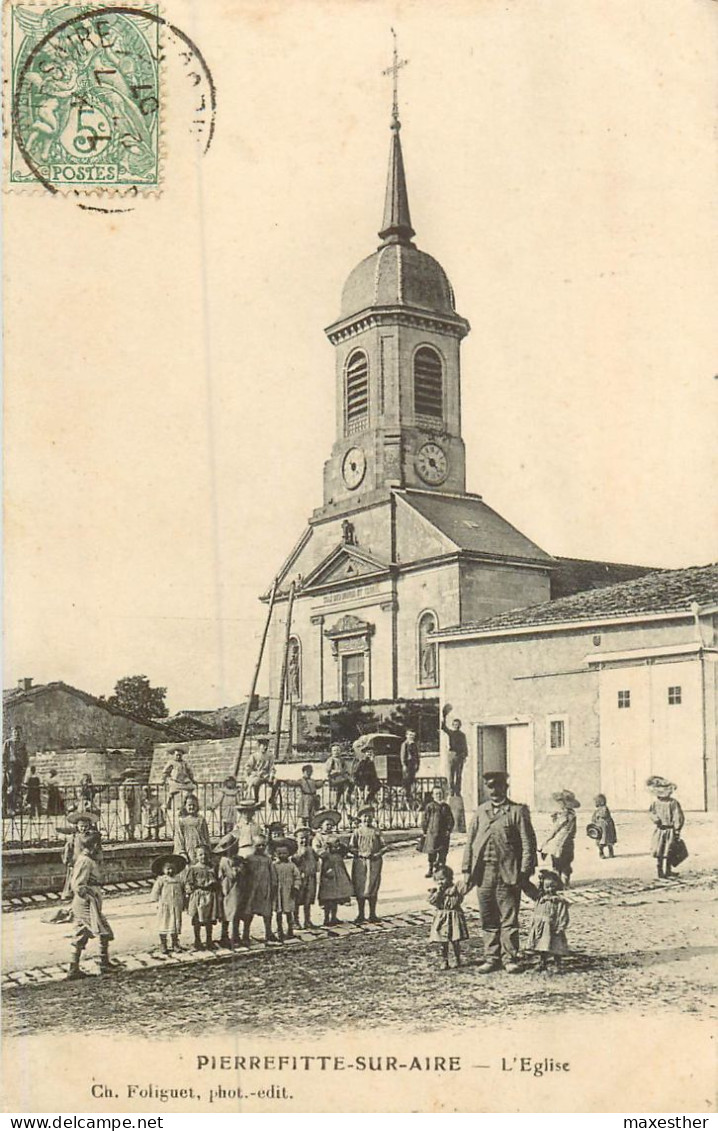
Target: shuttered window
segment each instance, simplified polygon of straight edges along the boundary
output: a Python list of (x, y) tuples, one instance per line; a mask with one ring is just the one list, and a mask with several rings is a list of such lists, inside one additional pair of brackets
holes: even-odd
[(369, 398), (368, 375), (368, 360), (366, 355), (362, 350), (357, 350), (349, 357), (346, 370), (345, 397), (345, 417), (346, 433), (350, 434), (362, 431), (367, 426), (368, 420)]
[(414, 359), (414, 407), (415, 415), (442, 419), (443, 415), (443, 372), (441, 359), (436, 351), (429, 347), (421, 347), (416, 353)]

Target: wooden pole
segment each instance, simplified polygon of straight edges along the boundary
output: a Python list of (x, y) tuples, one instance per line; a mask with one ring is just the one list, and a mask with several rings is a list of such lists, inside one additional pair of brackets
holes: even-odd
[(267, 617), (260, 645), (259, 652), (253, 675), (240, 735), (238, 751), (233, 768), (233, 774), (236, 778), (239, 771), (243, 751), (246, 739), (255, 691), (274, 606), (278, 585), (278, 578), (275, 578), (270, 595)]
[(275, 764), (279, 758), (281, 735), (281, 729), (287, 673), (289, 644), (290, 644), (291, 626), (296, 584), (293, 580), (289, 592), (285, 633), (285, 639), (279, 690), (279, 698), (274, 749), (274, 756)]

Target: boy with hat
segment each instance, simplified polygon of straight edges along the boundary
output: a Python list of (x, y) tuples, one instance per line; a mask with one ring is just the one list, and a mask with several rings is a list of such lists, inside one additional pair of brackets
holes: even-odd
[[(182, 926), (182, 916), (184, 905), (184, 878), (183, 873), (187, 863), (184, 857), (173, 854), (165, 854), (155, 859), (152, 865), (152, 873), (156, 877), (150, 897), (157, 902), (157, 923), (162, 954), (168, 955), (171, 949), (180, 950), (179, 940)], [(167, 946), (169, 934), (171, 945)]]
[(275, 882), (275, 905), (278, 941), (283, 944), (285, 938), (284, 927), (286, 920), (287, 935), (290, 939), (294, 937), (294, 917), (296, 910), (296, 897), (301, 885), (301, 874), (298, 867), (290, 857), (297, 851), (297, 841), (291, 838), (279, 838), (274, 843), (275, 859), (273, 863)]
[(384, 847), (382, 838), (379, 832), (373, 825), (375, 811), (372, 806), (365, 806), (358, 811), (359, 826), (351, 832), (349, 844), (349, 851), (353, 858), (351, 876), (354, 893), (358, 907), (358, 914), (355, 923), (360, 924), (365, 921), (365, 908), (367, 900), (369, 904), (369, 922), (379, 922), (376, 912), (377, 902), (381, 881)]
[(295, 928), (300, 930), (299, 909), (303, 908), (304, 928), (308, 929), (314, 926), (311, 916), (311, 908), (316, 898), (317, 888), (317, 874), (319, 859), (312, 846), (312, 829), (305, 826), (296, 830), (298, 849), (293, 859), (300, 873), (300, 880), (296, 898), (294, 921)]
[(228, 833), (215, 845), (214, 852), (221, 856), (218, 868), (218, 879), (221, 891), (222, 919), (221, 936), (218, 945), (227, 949), (240, 945), (239, 925), (242, 911), (242, 882), (245, 868), (244, 861), (238, 854), (238, 846), (236, 838), (233, 833)]
[(71, 885), (73, 893), (72, 913), (76, 926), (74, 937), (74, 950), (66, 980), (74, 980), (87, 976), (79, 969), (80, 957), (90, 938), (98, 937), (100, 946), (100, 970), (102, 974), (111, 973), (115, 967), (108, 955), (109, 942), (115, 937), (102, 909), (102, 886), (103, 878), (100, 862), (100, 835), (93, 826), (84, 825), (81, 834), (81, 852), (73, 868)]
[(572, 790), (564, 789), (552, 794), (552, 799), (560, 806), (552, 815), (553, 827), (540, 850), (543, 858), (550, 855), (553, 869), (560, 877), (564, 888), (569, 886), (574, 856), (576, 831), (577, 827), (576, 811), (581, 805)]
[(673, 874), (671, 868), (676, 864), (675, 855), (677, 843), (683, 844), (680, 835), (685, 819), (681, 805), (671, 794), (677, 788), (675, 784), (658, 775), (652, 775), (646, 782), (647, 787), (654, 793), (655, 797), (649, 808), (649, 814), (655, 826), (651, 847), (657, 866), (658, 879), (671, 878)]
[(255, 838), (261, 834), (261, 828), (256, 816), (259, 806), (258, 802), (248, 798), (244, 798), (236, 803), (237, 815), (236, 823), (232, 832), (237, 842), (238, 853), (240, 857), (248, 857), (253, 853)]
[(470, 824), (462, 866), (465, 890), (476, 886), (484, 940), (484, 961), (478, 968), (479, 973), (488, 974), (502, 967), (511, 974), (521, 971), (517, 961), (519, 945), (518, 915), (522, 887), (533, 873), (536, 865), (536, 841), (528, 807), (508, 800), (508, 774), (502, 770), (488, 770), (482, 774), (489, 800), (480, 805)]

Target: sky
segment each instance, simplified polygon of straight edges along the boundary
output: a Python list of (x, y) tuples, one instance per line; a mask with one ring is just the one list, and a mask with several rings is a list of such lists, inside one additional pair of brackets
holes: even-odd
[(338, 316), (341, 288), (352, 267), (377, 247), (390, 137), (390, 26), (400, 33), (402, 142), (416, 245), (440, 259), (472, 330), (462, 345), (462, 403), (468, 486), (551, 554), (675, 567), (715, 560), (716, 182), (714, 123), (718, 29), (714, 4), (698, 0), (557, 0), (432, 4), (309, 2), (205, 5), (174, 0), (169, 15), (202, 48), (217, 87), (217, 132), (208, 155), (200, 156), (189, 134), (190, 98), (175, 58), (167, 61), (164, 190), (120, 215), (91, 214), (43, 193), (5, 198), (5, 687), (28, 675), (38, 682), (60, 679), (95, 694), (110, 694), (119, 677), (141, 673), (167, 689), (170, 710), (234, 704), (247, 694), (265, 613), (259, 599), (322, 499), (322, 467), (334, 439), (334, 358), (323, 330)]

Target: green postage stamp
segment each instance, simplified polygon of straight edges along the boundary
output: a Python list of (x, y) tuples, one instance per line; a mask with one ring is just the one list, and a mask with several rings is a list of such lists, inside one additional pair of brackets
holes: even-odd
[(6, 56), (9, 47), (11, 98), (6, 97), (6, 111), (10, 110), (10, 149), (7, 167), (11, 187), (38, 184), (52, 191), (106, 191), (135, 193), (159, 188), (161, 153), (160, 19), (156, 5), (55, 5), (11, 4), (6, 11)]

